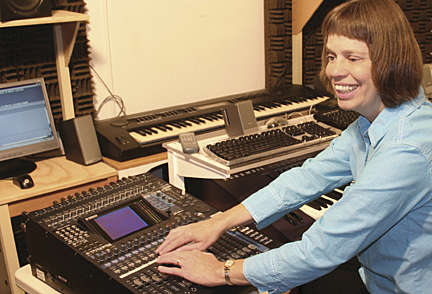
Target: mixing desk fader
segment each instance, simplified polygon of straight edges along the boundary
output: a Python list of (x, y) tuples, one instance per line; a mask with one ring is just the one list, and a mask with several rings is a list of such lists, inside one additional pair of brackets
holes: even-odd
[[(167, 294), (206, 293), (232, 293), (240, 289), (236, 287), (223, 286), (212, 288), (202, 287), (179, 277), (160, 274), (157, 269), (157, 255), (155, 251), (172, 228), (194, 222), (198, 222), (208, 218), (219, 211), (189, 194), (184, 194), (180, 190), (149, 173), (123, 179), (100, 188), (74, 194), (46, 208), (28, 213), (23, 213), (30, 264), (34, 276), (63, 293), (163, 293)], [(208, 249), (220, 260), (243, 258), (260, 253), (279, 246), (278, 242), (249, 227), (238, 227), (224, 233), (215, 244)]]

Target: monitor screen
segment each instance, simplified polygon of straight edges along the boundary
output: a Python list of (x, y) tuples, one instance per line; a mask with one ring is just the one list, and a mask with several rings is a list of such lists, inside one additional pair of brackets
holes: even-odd
[(15, 159), (59, 148), (59, 142), (56, 131), (48, 97), (46, 91), (44, 80), (41, 78), (2, 84), (0, 84), (0, 125), (1, 129), (0, 136), (0, 178), (4, 178), (18, 176), (20, 172)]
[(79, 224), (91, 231), (97, 234), (109, 242), (123, 241), (125, 238), (138, 233), (142, 235), (140, 231), (146, 228), (152, 227), (170, 218), (157, 210), (148, 202), (140, 196), (139, 196), (128, 201), (110, 206), (97, 211), (93, 214), (78, 219)]
[(93, 220), (112, 240), (116, 240), (136, 231), (146, 227), (149, 225), (130, 207), (128, 206), (98, 217)]

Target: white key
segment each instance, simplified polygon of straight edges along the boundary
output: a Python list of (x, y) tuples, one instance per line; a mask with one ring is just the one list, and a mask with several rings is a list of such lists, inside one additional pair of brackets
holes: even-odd
[[(321, 208), (321, 210), (317, 210), (309, 206), (305, 205), (299, 209), (311, 217), (316, 220), (322, 216), (331, 206), (329, 206), (326, 208)], [(324, 195), (321, 196), (321, 197), (331, 201), (333, 204), (337, 202), (337, 201), (331, 198)]]

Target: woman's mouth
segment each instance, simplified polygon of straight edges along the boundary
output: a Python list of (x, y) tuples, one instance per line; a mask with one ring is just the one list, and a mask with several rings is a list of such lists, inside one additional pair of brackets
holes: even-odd
[(352, 92), (358, 88), (358, 86), (356, 85), (334, 85), (335, 90), (339, 93), (342, 94), (347, 94), (351, 92)]

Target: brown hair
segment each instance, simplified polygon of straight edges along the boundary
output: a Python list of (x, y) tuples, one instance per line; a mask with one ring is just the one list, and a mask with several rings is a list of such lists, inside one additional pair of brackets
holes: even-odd
[(322, 27), (322, 32), (324, 40), (324, 46), (322, 54), (322, 65), (320, 75), (321, 80), (329, 91), (333, 90), (325, 72), (328, 61), (326, 47), (328, 35), (338, 35), (365, 42), (368, 47), (372, 65), (371, 73), (373, 82), (383, 102), (386, 107), (396, 107), (404, 101), (413, 99), (418, 95), (423, 73), (422, 69), (423, 65), (421, 52), (411, 27), (401, 8), (392, 0), (355, 0), (339, 5), (326, 15)]

